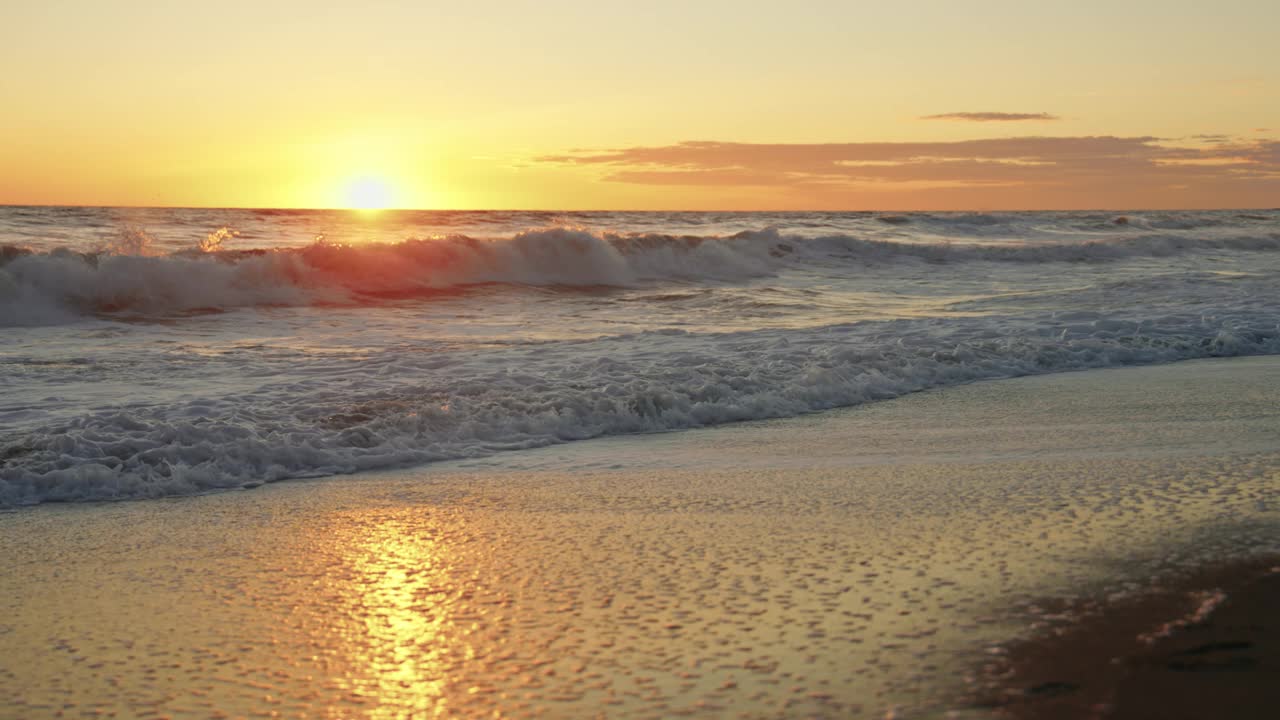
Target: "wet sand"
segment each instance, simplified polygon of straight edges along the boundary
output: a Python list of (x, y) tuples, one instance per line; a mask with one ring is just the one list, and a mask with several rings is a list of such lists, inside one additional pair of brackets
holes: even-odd
[(1078, 598), (1066, 603), (1055, 603), (1054, 621), (1031, 637), (1012, 641), (983, 671), (971, 700), (973, 706), (993, 709), (1000, 718), (1048, 720), (1095, 717), (1189, 720), (1224, 718), (1246, 720), (1275, 718), (1280, 703), (1280, 575), (1280, 555), (1223, 564), (1169, 578), (1136, 594), (1115, 598)]
[[(1098, 627), (1061, 612), (1098, 597), (1119, 608), (1166, 579), (1270, 556), (1280, 550), (1275, 499), (1280, 482), (1280, 358), (1252, 358), (1048, 376), (976, 384), (820, 415), (691, 432), (600, 440), (411, 470), (269, 485), (246, 491), (163, 501), (33, 508), (0, 516), (0, 717), (747, 717), (991, 717), (1025, 708), (979, 672), (995, 658), (1033, 669), (1036, 641), (1052, 628), (1121, 641), (1186, 615), (1181, 605), (1136, 605), (1131, 620)], [(1255, 618), (1271, 601), (1248, 590), (1220, 608)], [(1049, 674), (1020, 676), (1013, 689), (1076, 681)]]

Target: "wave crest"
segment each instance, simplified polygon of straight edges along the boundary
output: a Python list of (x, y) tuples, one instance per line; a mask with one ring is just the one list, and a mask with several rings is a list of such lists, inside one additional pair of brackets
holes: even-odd
[(850, 263), (928, 262), (933, 263), (995, 262), (1004, 263), (1099, 262), (1210, 251), (1280, 251), (1280, 232), (1204, 239), (1170, 234), (1149, 234), (1084, 242), (1058, 243), (1030, 242), (973, 244), (887, 241), (840, 234), (813, 238), (792, 237), (774, 228), (725, 236), (596, 233), (570, 228), (528, 230), (504, 239), (479, 239), (463, 235), (359, 245), (330, 244), (321, 240), (302, 248), (279, 250), (225, 248), (236, 232), (222, 227), (191, 250), (156, 256), (144, 232), (130, 232), (109, 246), (87, 254), (61, 250), (43, 253), (13, 246), (0, 246), (0, 325), (46, 324), (85, 315), (122, 312), (152, 315), (253, 306), (365, 303), (381, 297), (396, 297), (489, 283), (568, 287), (631, 286), (664, 281), (731, 283), (769, 275), (791, 265), (814, 266), (826, 271), (848, 271)]

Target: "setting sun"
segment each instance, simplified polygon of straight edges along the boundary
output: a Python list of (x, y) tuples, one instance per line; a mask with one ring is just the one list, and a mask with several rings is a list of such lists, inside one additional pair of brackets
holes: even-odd
[(374, 210), (385, 209), (393, 205), (393, 193), (387, 182), (381, 178), (368, 176), (362, 176), (350, 180), (344, 188), (343, 197), (346, 206), (352, 209), (365, 210)]

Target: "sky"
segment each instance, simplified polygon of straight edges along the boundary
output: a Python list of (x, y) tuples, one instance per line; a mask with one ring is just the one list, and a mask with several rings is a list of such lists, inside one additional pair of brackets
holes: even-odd
[(388, 206), (433, 209), (1011, 209), (1280, 207), (1280, 4), (1273, 0), (1010, 2), (1002, 0), (870, 2), (817, 0), (781, 2), (557, 0), (491, 2), (270, 0), (185, 1), (15, 0), (0, 6), (0, 204), (280, 207)]

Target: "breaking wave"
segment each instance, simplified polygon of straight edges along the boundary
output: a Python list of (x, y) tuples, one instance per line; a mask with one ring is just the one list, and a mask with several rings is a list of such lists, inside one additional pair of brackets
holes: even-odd
[[(982, 379), (1218, 356), (1280, 353), (1280, 235), (1276, 211), (1195, 213), (797, 214), (490, 213), (412, 214), (357, 226), (340, 214), (319, 212), (27, 209), (0, 217), (0, 322), (0, 505), (184, 495), (278, 480), (412, 465), (624, 433), (674, 430), (819, 411)], [(322, 233), (352, 241), (305, 243)], [(437, 232), (427, 239), (382, 240)]]
[(627, 287), (662, 281), (731, 283), (772, 274), (787, 266), (813, 267), (826, 272), (855, 272), (859, 265), (900, 262), (951, 263), (1096, 263), (1135, 258), (1221, 251), (1274, 252), (1280, 250), (1280, 232), (1196, 239), (1185, 235), (1152, 233), (1079, 242), (950, 243), (870, 239), (844, 234), (800, 238), (771, 229), (718, 236), (595, 233), (579, 229), (556, 228), (526, 231), (501, 240), (460, 236), (357, 245), (318, 243), (295, 249), (231, 249), (223, 246), (234, 233), (219, 231), (193, 249), (164, 255), (151, 254), (145, 234), (127, 233), (109, 246), (93, 252), (35, 252), (16, 246), (0, 246), (0, 325), (38, 325), (68, 321), (80, 316), (124, 312), (151, 315), (257, 306), (369, 303), (384, 297), (396, 297), (489, 283), (576, 287)]

